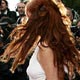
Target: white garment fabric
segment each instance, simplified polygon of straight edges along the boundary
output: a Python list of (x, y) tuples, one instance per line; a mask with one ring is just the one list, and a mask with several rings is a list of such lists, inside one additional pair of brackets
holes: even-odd
[(30, 60), (29, 65), (27, 69), (27, 73), (29, 77), (29, 80), (46, 80), (45, 72), (44, 71), (39, 62), (37, 58), (38, 50), (39, 52), (39, 47), (36, 47), (36, 48)]

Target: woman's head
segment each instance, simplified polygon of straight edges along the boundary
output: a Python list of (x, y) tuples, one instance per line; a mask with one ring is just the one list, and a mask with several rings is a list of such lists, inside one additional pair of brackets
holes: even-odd
[[(33, 28), (35, 30), (36, 34), (41, 36), (41, 37), (45, 39), (42, 40), (45, 40), (46, 39), (48, 42), (52, 40), (49, 39), (52, 39), (54, 37), (55, 40), (60, 41), (60, 39), (62, 36), (62, 34), (65, 34), (66, 30), (65, 32), (63, 28), (67, 29), (66, 28), (66, 26), (63, 22), (62, 16), (63, 17), (65, 18), (66, 17), (61, 15), (63, 14), (61, 14), (59, 9), (57, 5), (56, 4), (51, 1), (53, 0), (32, 0), (28, 3), (27, 4), (26, 8), (26, 12), (28, 15), (29, 19), (27, 24), (28, 26), (28, 23), (32, 25), (30, 26), (34, 26), (30, 28), (32, 29)], [(45, 33), (42, 32), (43, 30), (44, 32)]]
[[(32, 0), (28, 2), (26, 6), (26, 10), (25, 10), (27, 15), (28, 15), (29, 18), (31, 14), (34, 15), (35, 13), (36, 17), (38, 15), (39, 17), (40, 14), (38, 13), (46, 12), (44, 13), (51, 11), (49, 10), (53, 7), (52, 6), (55, 7), (56, 7), (56, 5), (52, 3), (51, 4), (52, 0)], [(53, 6), (53, 5), (54, 5), (55, 6)]]
[[(27, 3), (26, 8), (26, 14), (28, 15), (29, 19), (30, 22), (31, 20), (33, 25), (38, 25), (34, 27), (37, 28), (34, 30), (40, 30), (43, 26), (43, 30), (44, 28), (46, 32), (46, 30), (51, 30), (49, 34), (53, 32), (53, 29), (55, 32), (55, 28), (59, 28), (57, 27), (61, 28), (58, 26), (63, 25), (64, 26), (62, 19), (61, 14), (58, 7), (56, 7), (58, 6), (51, 1), (53, 0), (31, 0), (31, 1)], [(40, 29), (39, 27), (40, 25)]]

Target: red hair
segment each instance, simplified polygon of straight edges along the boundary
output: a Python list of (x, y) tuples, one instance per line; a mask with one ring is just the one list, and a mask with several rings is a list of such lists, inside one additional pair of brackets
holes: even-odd
[[(12, 41), (3, 54), (7, 56), (7, 59), (11, 58), (9, 57), (13, 55), (16, 57), (14, 57), (14, 61), (11, 69), (14, 70), (15, 70), (18, 64), (24, 61), (25, 61), (25, 59), (31, 49), (34, 45), (35, 41), (36, 42), (36, 46), (39, 42), (43, 45), (42, 46), (46, 47), (41, 43), (46, 42), (47, 42), (48, 46), (53, 50), (53, 53), (55, 57), (55, 63), (57, 63), (58, 72), (59, 76), (59, 80), (64, 80), (64, 70), (63, 66), (66, 65), (69, 69), (70, 67), (71, 66), (67, 63), (71, 63), (73, 66), (79, 66), (74, 64), (78, 63), (77, 62), (78, 57), (79, 59), (79, 54), (77, 50), (74, 45), (70, 39), (71, 36), (69, 34), (67, 30), (66, 25), (65, 26), (62, 20), (62, 17), (58, 7), (50, 0), (35, 0), (28, 3), (30, 4), (27, 4), (27, 14), (28, 12), (32, 15), (29, 16), (29, 20), (27, 22), (24, 26), (20, 26), (14, 29), (12, 33), (10, 34), (14, 37), (12, 38), (16, 37), (17, 39)], [(22, 27), (21, 29), (17, 29), (20, 27)], [(38, 40), (39, 35), (40, 37)], [(61, 74), (63, 75), (60, 75)]]

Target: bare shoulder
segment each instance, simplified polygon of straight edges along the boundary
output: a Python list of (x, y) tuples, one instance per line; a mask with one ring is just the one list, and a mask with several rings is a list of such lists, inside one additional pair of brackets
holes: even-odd
[[(45, 47), (41, 45), (39, 45), (39, 53), (38, 58), (39, 56), (39, 60), (43, 66), (44, 64), (45, 66), (45, 62), (46, 60), (46, 65), (49, 64), (50, 62), (51, 65), (51, 61), (53, 64), (54, 57), (52, 49), (49, 47)], [(48, 62), (49, 62), (49, 63), (48, 63)]]
[[(39, 47), (40, 49), (39, 50), (38, 59), (41, 65), (45, 72), (47, 79), (48, 80), (57, 80), (57, 69), (55, 65), (54, 67), (54, 54), (51, 48), (49, 47), (43, 47), (41, 44)], [(55, 72), (55, 73), (54, 74), (54, 72)]]
[[(48, 57), (47, 56), (49, 57), (50, 56), (54, 57), (53, 56), (53, 52), (51, 48), (49, 47), (45, 47), (41, 45), (39, 45), (40, 51), (42, 56)], [(47, 45), (46, 44), (46, 46), (47, 46)]]

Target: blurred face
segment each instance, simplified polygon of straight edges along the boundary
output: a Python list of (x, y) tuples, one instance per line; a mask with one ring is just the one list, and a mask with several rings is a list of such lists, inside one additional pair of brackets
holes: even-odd
[(76, 39), (77, 43), (80, 44), (80, 37), (77, 36)]
[(69, 8), (67, 11), (67, 16), (71, 19), (69, 20), (73, 21), (73, 15), (71, 10)]
[(23, 3), (18, 3), (17, 8), (19, 15), (24, 15), (25, 13), (25, 4)]
[(8, 6), (6, 5), (5, 1), (2, 0), (1, 6), (1, 10), (6, 10)]
[(77, 24), (77, 28), (78, 26), (80, 29), (80, 20)]

